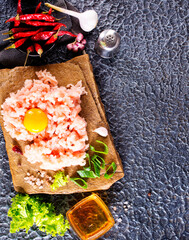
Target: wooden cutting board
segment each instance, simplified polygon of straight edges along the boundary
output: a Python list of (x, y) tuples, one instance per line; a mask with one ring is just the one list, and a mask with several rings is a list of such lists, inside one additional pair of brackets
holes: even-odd
[[(0, 117), (0, 121), (6, 143), (6, 146), (12, 178), (15, 190), (19, 192), (31, 194), (41, 193), (54, 194), (69, 194), (79, 192), (102, 190), (108, 189), (112, 184), (124, 176), (121, 160), (115, 148), (106, 118), (103, 104), (102, 104), (97, 86), (94, 78), (91, 64), (88, 55), (82, 55), (64, 63), (39, 66), (17, 67), (13, 69), (4, 69), (0, 70), (0, 105), (4, 102), (11, 92), (15, 92), (23, 87), (25, 79), (35, 79), (36, 77), (35, 72), (41, 70), (47, 69), (52, 75), (56, 77), (59, 86), (66, 86), (69, 84), (76, 84), (80, 79), (88, 94), (81, 97), (81, 104), (82, 110), (80, 114), (87, 122), (87, 129), (89, 140), (89, 144), (96, 146), (96, 139), (104, 142), (108, 145), (109, 153), (104, 157), (106, 165), (106, 169), (114, 161), (117, 166), (116, 172), (112, 178), (107, 180), (104, 177), (105, 170), (101, 170), (101, 178), (87, 179), (88, 188), (84, 189), (69, 181), (67, 185), (60, 188), (52, 192), (50, 186), (47, 181), (44, 181), (43, 189), (35, 188), (24, 181), (24, 179), (29, 171), (33, 176), (37, 176), (37, 172), (40, 171), (39, 165), (29, 163), (25, 157), (12, 151), (13, 145), (18, 145), (23, 151), (25, 146), (28, 142), (15, 140), (7, 133), (4, 127), (2, 115)], [(109, 133), (108, 136), (104, 138), (93, 132), (97, 128), (102, 126), (106, 127)], [(71, 177), (77, 177), (77, 170), (82, 168), (80, 167), (69, 167), (64, 170)], [(54, 171), (44, 171), (49, 175), (53, 177), (55, 173)]]

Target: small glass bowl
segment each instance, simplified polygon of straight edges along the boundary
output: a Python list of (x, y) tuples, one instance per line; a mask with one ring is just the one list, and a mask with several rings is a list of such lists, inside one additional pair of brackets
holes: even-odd
[(93, 193), (93, 194), (88, 197), (85, 198), (72, 207), (66, 214), (67, 218), (70, 223), (71, 226), (81, 240), (93, 240), (97, 239), (103, 235), (112, 228), (112, 227), (115, 223), (115, 222), (108, 208), (101, 198), (96, 194)]

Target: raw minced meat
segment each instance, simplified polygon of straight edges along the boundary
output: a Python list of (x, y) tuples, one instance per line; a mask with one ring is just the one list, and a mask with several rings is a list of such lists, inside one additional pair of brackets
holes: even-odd
[[(23, 88), (17, 91), (17, 93), (11, 93), (10, 96), (5, 101), (2, 106), (2, 112), (5, 128), (12, 138), (16, 138), (18, 140), (30, 141), (31, 143), (25, 146), (24, 156), (33, 164), (39, 161), (41, 169), (57, 170), (74, 165), (85, 165), (85, 152), (88, 147), (87, 141), (88, 139), (86, 128), (87, 124), (83, 118), (79, 116), (81, 109), (81, 95), (86, 93), (81, 81), (78, 82), (75, 86), (70, 84), (66, 87), (57, 87), (57, 80), (48, 72), (45, 70), (43, 71), (36, 72), (39, 80), (26, 80)], [(44, 111), (48, 118), (48, 125), (46, 129), (38, 133), (29, 132), (24, 126), (23, 122), (25, 114), (28, 110), (33, 108), (38, 108)]]

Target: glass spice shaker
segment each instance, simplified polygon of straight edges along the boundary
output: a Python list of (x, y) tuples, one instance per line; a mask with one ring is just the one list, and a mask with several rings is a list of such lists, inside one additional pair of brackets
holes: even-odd
[(99, 37), (96, 43), (95, 44), (95, 51), (103, 58), (111, 58), (114, 56), (118, 49), (120, 44), (120, 35), (115, 31), (111, 29), (107, 29), (100, 33)]

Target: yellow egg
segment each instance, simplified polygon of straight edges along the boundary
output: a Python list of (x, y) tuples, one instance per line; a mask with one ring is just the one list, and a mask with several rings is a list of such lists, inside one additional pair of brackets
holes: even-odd
[(48, 120), (47, 116), (42, 110), (37, 108), (34, 108), (27, 111), (24, 117), (24, 125), (27, 130), (31, 132), (36, 133), (43, 131), (46, 128), (48, 124)]

